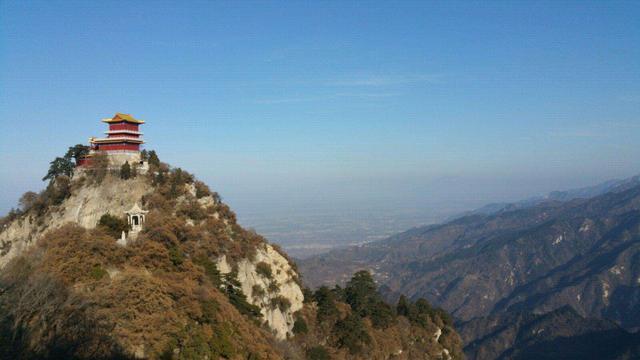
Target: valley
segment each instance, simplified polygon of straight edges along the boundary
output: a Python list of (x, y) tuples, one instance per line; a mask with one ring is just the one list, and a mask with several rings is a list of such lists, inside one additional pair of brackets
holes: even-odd
[[(579, 317), (603, 319), (614, 322), (630, 335), (640, 327), (640, 186), (634, 177), (631, 181), (618, 184), (591, 198), (577, 198), (564, 201), (552, 199), (536, 202), (526, 206), (508, 206), (489, 214), (475, 213), (441, 224), (415, 228), (380, 241), (330, 252), (300, 261), (300, 267), (305, 281), (312, 285), (341, 283), (355, 270), (370, 269), (382, 285), (388, 299), (392, 301), (402, 294), (412, 297), (423, 297), (451, 312), (457, 320), (467, 345), (467, 354), (476, 353), (478, 359), (491, 359), (498, 355), (494, 349), (491, 355), (481, 355), (490, 342), (485, 335), (470, 329), (487, 317), (493, 317), (496, 327), (513, 326), (511, 314), (520, 313), (545, 314), (567, 306)], [(502, 343), (501, 352), (516, 346)]]

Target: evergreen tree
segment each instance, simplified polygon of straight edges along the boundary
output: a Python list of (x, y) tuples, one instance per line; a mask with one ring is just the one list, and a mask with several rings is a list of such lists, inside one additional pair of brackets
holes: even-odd
[(57, 157), (50, 163), (50, 167), (46, 175), (42, 180), (44, 181), (48, 180), (52, 180), (61, 175), (69, 176), (70, 177), (73, 173), (75, 167), (71, 160), (66, 158), (61, 157)]
[(74, 159), (76, 165), (78, 164), (78, 160), (85, 156), (89, 153), (90, 149), (88, 146), (81, 144), (76, 144), (68, 149), (67, 153), (65, 154), (64, 158), (69, 160)]
[(365, 328), (361, 318), (354, 314), (350, 314), (345, 319), (341, 320), (336, 323), (332, 332), (336, 335), (338, 347), (347, 348), (351, 354), (357, 354), (361, 352), (365, 346), (371, 344), (371, 338)]
[(310, 348), (306, 351), (306, 356), (308, 360), (330, 360), (331, 358), (329, 353), (324, 346), (315, 346)]
[(160, 166), (160, 162), (159, 158), (154, 150), (150, 150), (148, 154), (148, 161), (149, 165), (154, 167), (158, 167)]
[(120, 171), (120, 175), (121, 179), (127, 180), (127, 179), (131, 178), (131, 167), (128, 162), (127, 160), (121, 167)]
[(235, 306), (240, 313), (253, 318), (257, 318), (261, 317), (260, 308), (252, 304), (248, 303), (246, 297), (242, 291), (240, 282), (237, 279), (237, 272), (232, 272), (224, 276), (224, 291), (231, 304)]
[(344, 301), (349, 304), (353, 310), (361, 316), (367, 316), (367, 307), (377, 296), (377, 287), (373, 278), (368, 271), (358, 271), (347, 284), (344, 290)]
[(354, 312), (361, 317), (369, 317), (376, 328), (385, 328), (391, 325), (394, 319), (394, 314), (392, 308), (384, 302), (377, 291), (377, 287), (373, 278), (368, 271), (358, 271), (347, 284), (343, 291), (343, 295), (345, 302), (349, 304)]
[(398, 315), (404, 316), (408, 318), (409, 316), (410, 318), (411, 308), (411, 304), (404, 295), (401, 295), (399, 299), (396, 307), (396, 311)]
[(326, 286), (321, 286), (314, 294), (314, 299), (317, 303), (318, 308), (317, 313), (318, 320), (321, 322), (336, 316), (340, 313), (339, 312), (335, 302), (335, 297), (332, 291)]

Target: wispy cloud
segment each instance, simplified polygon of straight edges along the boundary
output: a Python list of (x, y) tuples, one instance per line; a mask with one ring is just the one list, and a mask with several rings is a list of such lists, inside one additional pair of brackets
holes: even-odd
[(344, 98), (360, 98), (362, 99), (387, 98), (399, 95), (395, 93), (369, 93), (347, 92), (339, 93), (315, 96), (285, 97), (281, 98), (259, 99), (255, 101), (255, 103), (262, 104), (272, 104), (293, 103), (306, 102), (323, 101)]
[(548, 136), (556, 138), (603, 138), (613, 136), (621, 133), (640, 129), (640, 122), (619, 121), (615, 120), (613, 121), (604, 121), (596, 123), (588, 123), (578, 128), (564, 129), (554, 129), (548, 132)]
[(588, 129), (575, 129), (573, 130), (553, 130), (548, 133), (549, 136), (555, 138), (598, 138), (607, 137), (609, 134)]
[(396, 93), (351, 93), (345, 92), (347, 93), (337, 93), (333, 96), (336, 97), (345, 97), (366, 98), (385, 98), (397, 96), (399, 95)]
[(316, 88), (323, 88), (330, 93), (322, 95), (297, 96), (259, 99), (253, 103), (264, 104), (299, 103), (304, 102), (323, 101), (341, 98), (375, 99), (395, 97), (400, 94), (396, 92), (384, 91), (393, 86), (396, 91), (398, 86), (416, 84), (433, 84), (443, 82), (443, 75), (439, 74), (401, 74), (391, 75), (369, 74), (360, 74), (356, 75), (326, 79), (321, 79), (305, 80), (296, 85), (307, 87), (312, 85)]
[(325, 99), (327, 97), (314, 96), (309, 97), (288, 97), (280, 98), (260, 99), (253, 101), (258, 104), (270, 104), (293, 103), (306, 102), (317, 101)]
[(414, 74), (412, 75), (369, 75), (349, 77), (342, 79), (336, 79), (327, 82), (326, 85), (333, 86), (356, 87), (380, 87), (387, 86), (404, 85), (422, 83), (439, 83), (443, 81), (443, 76), (440, 74)]

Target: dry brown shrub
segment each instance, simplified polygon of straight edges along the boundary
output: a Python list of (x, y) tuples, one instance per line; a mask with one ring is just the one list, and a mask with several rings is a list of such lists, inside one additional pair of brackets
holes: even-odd
[(173, 202), (169, 200), (156, 191), (152, 193), (144, 196), (142, 202), (145, 207), (150, 210), (155, 210), (160, 212), (170, 214), (173, 210), (174, 206)]
[(144, 237), (141, 236), (135, 243), (130, 246), (131, 250), (133, 254), (129, 263), (131, 266), (157, 270), (172, 271), (174, 267), (170, 259), (168, 249), (163, 244), (153, 241), (149, 241)]
[(66, 284), (84, 281), (91, 281), (96, 280), (91, 277), (91, 270), (98, 266), (104, 268), (121, 264), (126, 257), (127, 251), (116, 244), (115, 240), (100, 230), (89, 231), (75, 224), (68, 224), (58, 229), (51, 231), (39, 241), (38, 246), (42, 248), (44, 252), (43, 260), (41, 265), (44, 270), (55, 275)]
[(147, 354), (160, 354), (173, 334), (179, 330), (181, 321), (170, 287), (163, 281), (142, 270), (126, 269), (95, 291), (85, 294), (100, 305), (99, 313), (109, 318), (115, 323), (114, 334), (126, 349), (135, 349), (142, 346)]
[(189, 200), (184, 202), (178, 206), (177, 213), (178, 215), (197, 221), (203, 220), (208, 216), (205, 210), (197, 201), (193, 200)]
[[(4, 339), (11, 342), (13, 358), (107, 358), (117, 358), (123, 352), (112, 335), (113, 323), (107, 318), (98, 314), (96, 304), (70, 289), (59, 278), (40, 269), (40, 259), (33, 253), (28, 257), (20, 257), (11, 262), (4, 270), (0, 282), (5, 291), (0, 298), (0, 308), (7, 311), (0, 311), (0, 323), (10, 322), (13, 335), (3, 333)], [(3, 359), (5, 354), (0, 354)]]

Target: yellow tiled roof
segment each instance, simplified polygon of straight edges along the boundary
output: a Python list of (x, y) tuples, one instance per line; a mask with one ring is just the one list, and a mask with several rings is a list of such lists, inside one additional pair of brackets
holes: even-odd
[(133, 123), (142, 124), (145, 122), (142, 120), (136, 119), (129, 114), (120, 113), (116, 113), (113, 118), (107, 119), (103, 119), (102, 121), (107, 123), (111, 123), (124, 121)]

